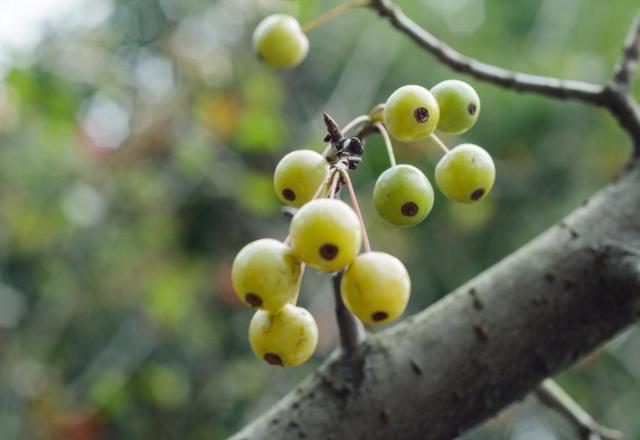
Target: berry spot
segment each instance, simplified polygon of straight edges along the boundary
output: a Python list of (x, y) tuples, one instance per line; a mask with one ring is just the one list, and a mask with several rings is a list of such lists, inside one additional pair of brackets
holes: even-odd
[(283, 366), (283, 362), (280, 356), (274, 353), (266, 353), (263, 357), (266, 362), (272, 365), (274, 365)]
[(412, 217), (416, 215), (418, 213), (419, 209), (418, 205), (414, 202), (410, 202), (404, 203), (401, 207), (401, 213), (405, 216)]
[(290, 201), (294, 201), (296, 198), (296, 196), (294, 191), (288, 188), (286, 188), (282, 190), (282, 194), (285, 199)]
[(429, 118), (429, 113), (427, 109), (423, 107), (418, 107), (414, 112), (414, 117), (418, 123), (426, 123)]
[(252, 293), (247, 293), (245, 297), (246, 302), (250, 304), (253, 307), (258, 307), (262, 305), (263, 303), (261, 297), (256, 294)]
[(483, 188), (479, 188), (474, 191), (473, 192), (470, 197), (473, 201), (477, 201), (478, 200), (485, 194), (485, 190)]
[(323, 258), (327, 260), (333, 260), (337, 255), (339, 251), (338, 247), (336, 245), (328, 243), (323, 245), (319, 248), (319, 252), (322, 257)]
[(377, 322), (382, 321), (388, 318), (388, 313), (383, 311), (376, 311), (378, 312), (374, 312), (371, 316), (373, 320)]
[(473, 116), (476, 112), (477, 111), (477, 107), (475, 103), (470, 103), (467, 108), (469, 114)]

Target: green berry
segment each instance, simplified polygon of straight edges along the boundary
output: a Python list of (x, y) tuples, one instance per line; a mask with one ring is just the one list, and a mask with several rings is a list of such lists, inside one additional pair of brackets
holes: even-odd
[(400, 260), (388, 254), (380, 252), (368, 252), (358, 256), (349, 266), (345, 272), (341, 284), (341, 294), (346, 307), (364, 323), (371, 324), (388, 323), (398, 318), (406, 308), (410, 294), (410, 278), (406, 269)]
[(361, 245), (362, 235), (358, 218), (352, 208), (342, 201), (333, 199), (316, 199), (302, 206), (296, 213), (291, 221), (290, 234), (292, 250), (296, 256), (310, 266), (323, 271), (335, 271), (344, 267), (352, 261), (358, 253)]
[(254, 314), (249, 327), (249, 342), (255, 354), (269, 364), (285, 367), (292, 367), (302, 364), (311, 357), (316, 348), (318, 340), (318, 328), (313, 316), (306, 309), (288, 304), (281, 309), (275, 312), (259, 310)]
[(324, 182), (328, 175), (329, 171), (329, 166), (323, 155), (311, 150), (298, 150), (289, 153), (278, 163), (274, 175), (274, 186), (276, 192), (281, 201), (290, 206), (299, 207), (308, 202), (313, 196), (320, 185)]
[(439, 162), (435, 171), (436, 182), (441, 191), (450, 199), (464, 203), (472, 203), (482, 199), (491, 191), (495, 178), (495, 167), (491, 156), (481, 147), (471, 144), (462, 144), (449, 151)]
[(384, 122), (390, 134), (398, 140), (408, 142), (426, 139), (436, 128), (440, 115), (440, 110), (437, 101), (430, 91), (420, 86), (414, 85), (407, 85), (396, 90), (388, 99), (384, 108)]
[(462, 81), (456, 80), (447, 80), (436, 85), (431, 90), (439, 105), (440, 111), (440, 117), (437, 128), (442, 131), (448, 133), (460, 134), (469, 130), (477, 121), (480, 111), (480, 100), (478, 95), (474, 89), (468, 84)]
[(309, 43), (297, 20), (291, 16), (283, 14), (274, 14), (267, 17), (260, 22), (256, 28), (253, 35), (253, 47), (258, 56), (269, 66), (278, 69), (285, 69), (294, 67), (302, 62), (307, 55)]
[(432, 209), (434, 201), (434, 194), (432, 186), (426, 176), (416, 167), (404, 164), (391, 167), (380, 175), (374, 187), (373, 196), (375, 206), (379, 214), (389, 223), (399, 226), (413, 226), (423, 221)]
[(278, 310), (296, 297), (299, 288), (301, 277), (301, 264), (298, 259), (294, 257), (290, 248), (284, 244), (274, 239), (260, 239), (245, 246), (237, 255), (232, 266), (232, 284), (237, 295), (242, 302), (251, 307), (274, 311)]

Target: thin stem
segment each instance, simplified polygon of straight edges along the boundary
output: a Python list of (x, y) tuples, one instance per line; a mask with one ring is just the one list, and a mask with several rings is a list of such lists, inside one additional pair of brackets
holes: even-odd
[[(342, 128), (340, 130), (343, 135), (346, 135), (350, 130), (354, 128), (358, 125), (364, 123), (368, 123), (371, 121), (371, 117), (368, 115), (360, 115), (350, 121)], [(330, 153), (332, 146), (332, 142), (328, 142), (323, 152), (323, 156), (326, 157)]]
[(337, 170), (338, 169), (334, 169), (333, 177), (329, 192), (329, 198), (335, 198), (336, 196), (337, 185), (338, 185), (340, 174)]
[(303, 277), (305, 271), (306, 265), (303, 261), (301, 264), (301, 266), (299, 280), (298, 284), (298, 288), (294, 297), (290, 302), (292, 305), (296, 305), (298, 301), (301, 286)]
[(347, 171), (345, 170), (340, 170), (341, 175), (342, 175), (348, 190), (353, 207), (359, 220), (362, 231), (363, 236), (364, 248), (366, 252), (371, 252), (371, 248), (369, 240), (368, 235), (364, 221), (357, 199), (353, 186)]
[(446, 155), (450, 151), (449, 149), (443, 141), (434, 133), (433, 132), (430, 136), (431, 138), (438, 146), (443, 152)]
[(302, 28), (302, 30), (305, 34), (309, 32), (320, 25), (334, 18), (339, 16), (352, 9), (359, 7), (365, 6), (369, 1), (358, 0), (354, 0), (346, 3), (343, 3), (328, 11), (315, 18), (306, 24)]
[(383, 138), (386, 148), (391, 168), (392, 167), (396, 166), (396, 161), (394, 152), (392, 142), (388, 133), (385, 126), (381, 122), (376, 122), (374, 125), (380, 133)]
[(605, 427), (601, 426), (560, 387), (556, 382), (551, 379), (545, 379), (534, 391), (534, 393), (541, 403), (556, 411), (571, 423), (577, 431), (580, 438), (586, 440), (617, 440), (622, 438), (622, 433)]
[(342, 270), (332, 275), (332, 279), (335, 301), (335, 307), (336, 319), (339, 331), (340, 343), (344, 356), (350, 356), (356, 352), (358, 347), (363, 343), (366, 338), (366, 334), (362, 324), (346, 307), (342, 299), (341, 292), (341, 282), (343, 274)]

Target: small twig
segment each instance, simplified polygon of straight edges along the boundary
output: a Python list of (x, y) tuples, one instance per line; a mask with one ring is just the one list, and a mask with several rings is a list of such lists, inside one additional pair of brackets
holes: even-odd
[(355, 0), (345, 3), (343, 3), (330, 10), (315, 18), (303, 26), (302, 29), (303, 32), (307, 33), (322, 24), (338, 16), (339, 16), (352, 9), (365, 6), (369, 2), (362, 0)]
[(396, 166), (396, 161), (394, 152), (392, 142), (388, 133), (388, 132), (383, 124), (377, 121), (374, 125), (379, 132), (382, 136), (387, 150), (388, 158), (389, 156), (390, 166), (392, 167)]
[(391, 0), (371, 0), (369, 6), (378, 12), (382, 17), (387, 18), (392, 25), (442, 62), (457, 71), (469, 74), (475, 78), (499, 85), (503, 87), (525, 92), (534, 92), (539, 94), (561, 98), (570, 98), (592, 103), (598, 103), (602, 101), (603, 86), (588, 82), (568, 80), (513, 71), (505, 69), (476, 60), (460, 53), (414, 22)]
[(342, 299), (341, 292), (341, 282), (343, 274), (343, 270), (332, 275), (332, 280), (335, 299), (335, 307), (336, 319), (339, 330), (341, 348), (344, 355), (349, 356), (356, 352), (358, 347), (366, 340), (366, 333), (362, 324), (346, 307)]
[[(333, 119), (330, 119), (329, 124), (333, 123), (340, 136), (345, 135), (353, 128), (360, 124), (366, 123), (368, 124), (371, 120), (370, 115), (361, 115), (348, 122), (341, 130), (337, 125)], [(332, 142), (328, 142), (323, 152), (323, 156), (327, 157), (331, 151), (332, 146)], [(325, 124), (327, 124), (327, 120), (325, 116)], [(325, 112), (324, 115), (328, 116)]]
[(366, 252), (370, 252), (371, 248), (366, 227), (353, 186), (348, 173), (346, 170), (339, 170), (344, 180), (349, 193), (352, 204), (360, 223), (361, 228), (363, 237), (364, 248)]
[(629, 89), (637, 71), (639, 62), (640, 52), (640, 10), (634, 18), (631, 24), (625, 40), (622, 53), (614, 69), (613, 81), (625, 89)]
[(624, 438), (621, 432), (607, 428), (599, 424), (581, 407), (552, 379), (545, 379), (534, 391), (534, 393), (541, 403), (556, 411), (571, 423), (578, 433), (580, 439), (587, 440), (618, 440)]
[(449, 149), (443, 141), (434, 133), (433, 132), (430, 136), (431, 138), (438, 146), (441, 149), (445, 155), (449, 153)]

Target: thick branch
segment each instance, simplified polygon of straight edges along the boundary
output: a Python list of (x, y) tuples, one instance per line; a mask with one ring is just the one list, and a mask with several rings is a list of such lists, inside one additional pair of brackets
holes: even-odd
[(633, 81), (637, 70), (640, 54), (640, 10), (632, 22), (625, 40), (623, 50), (620, 58), (614, 69), (613, 81), (623, 88), (628, 89)]
[(240, 432), (236, 439), (343, 438), (365, 438), (448, 439), (493, 415), (537, 386), (541, 381), (574, 363), (640, 317), (640, 190), (640, 166), (636, 165), (571, 215), (536, 239), (426, 310), (396, 326), (371, 337), (350, 360), (335, 355), (316, 373), (271, 409)]
[(603, 86), (592, 83), (534, 75), (508, 70), (476, 60), (460, 53), (417, 24), (403, 13), (401, 9), (390, 0), (371, 0), (370, 6), (389, 21), (394, 27), (407, 36), (446, 65), (457, 71), (468, 74), (478, 79), (511, 89), (524, 92), (533, 92), (543, 95), (559, 98), (570, 98), (591, 103), (602, 104), (603, 92)]

